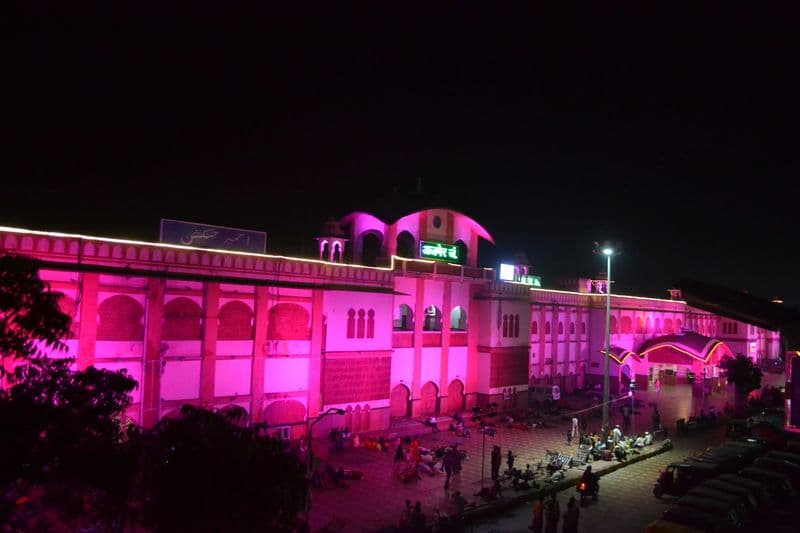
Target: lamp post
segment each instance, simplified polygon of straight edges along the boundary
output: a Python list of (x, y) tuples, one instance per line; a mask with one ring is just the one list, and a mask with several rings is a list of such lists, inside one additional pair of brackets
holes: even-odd
[(306, 471), (307, 491), (305, 506), (306, 522), (310, 523), (311, 493), (312, 458), (313, 426), (321, 420), (326, 416), (333, 413), (340, 415), (345, 415), (345, 410), (337, 408), (329, 408), (327, 411), (319, 416), (311, 423), (307, 434), (308, 440)]
[(602, 412), (603, 438), (606, 439), (608, 431), (608, 422), (609, 382), (610, 360), (610, 308), (611, 286), (611, 260), (614, 250), (609, 246), (605, 246), (602, 250), (603, 255), (605, 255), (607, 259), (606, 308), (606, 332), (605, 353), (603, 383), (603, 405)]

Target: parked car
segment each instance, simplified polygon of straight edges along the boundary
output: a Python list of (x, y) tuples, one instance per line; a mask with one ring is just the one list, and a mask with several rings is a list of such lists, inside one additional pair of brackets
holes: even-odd
[(737, 526), (735, 522), (731, 521), (728, 516), (716, 514), (712, 512), (684, 505), (676, 504), (665, 511), (662, 516), (662, 519), (704, 531), (718, 533), (739, 531), (742, 529)]
[(646, 526), (644, 532), (647, 533), (701, 533), (702, 530), (693, 528), (679, 523), (661, 519), (659, 519), (652, 522)]
[(741, 505), (736, 502), (731, 502), (715, 499), (712, 497), (705, 497), (698, 495), (691, 495), (687, 494), (678, 500), (677, 505), (681, 505), (693, 508), (702, 511), (711, 513), (717, 516), (725, 517), (726, 521), (735, 529), (743, 528), (745, 524), (745, 515), (741, 509)]
[(754, 461), (753, 466), (758, 468), (762, 468), (786, 475), (790, 478), (792, 484), (795, 489), (800, 488), (800, 466), (794, 463), (782, 459), (766, 457), (760, 457)]
[(775, 504), (776, 499), (763, 483), (757, 480), (741, 476), (737, 474), (724, 474), (710, 481), (715, 482), (719, 481), (750, 490), (758, 499), (761, 506), (767, 508), (771, 507)]
[(755, 467), (749, 467), (744, 469), (740, 473), (741, 476), (758, 481), (763, 484), (775, 499), (781, 501), (785, 501), (791, 498), (794, 493), (789, 475), (779, 473), (771, 470)]
[(669, 464), (660, 475), (655, 484), (653, 491), (655, 497), (660, 498), (665, 495), (681, 496), (697, 485), (722, 473), (720, 465), (715, 463), (683, 461), (683, 462)]
[(709, 488), (721, 492), (731, 494), (745, 501), (750, 512), (753, 513), (770, 506), (772, 501), (764, 501), (766, 495), (762, 496), (754, 489), (741, 484), (737, 484), (726, 481), (719, 478), (715, 478), (704, 482), (698, 488)]
[(745, 496), (712, 488), (702, 483), (701, 485), (690, 490), (684, 497), (695, 497), (707, 499), (718, 502), (721, 502), (735, 509), (743, 523), (748, 523), (753, 516), (754, 509), (750, 504), (750, 500)]
[(766, 453), (764, 457), (768, 458), (772, 458), (784, 460), (800, 466), (800, 453), (794, 453), (774, 450)]

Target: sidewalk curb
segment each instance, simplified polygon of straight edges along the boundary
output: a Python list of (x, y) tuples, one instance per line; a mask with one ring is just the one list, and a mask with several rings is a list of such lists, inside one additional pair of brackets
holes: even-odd
[[(540, 495), (546, 496), (550, 494), (559, 492), (576, 485), (581, 479), (577, 477), (537, 489), (530, 489), (524, 493), (502, 501), (485, 504), (465, 511), (463, 523), (468, 523), (475, 520), (486, 518), (490, 515), (524, 503), (528, 503)], [(595, 473), (600, 477), (616, 471), (629, 465), (637, 463), (672, 450), (671, 440), (669, 445), (665, 447), (664, 443), (656, 449), (637, 456), (624, 462), (619, 462)]]

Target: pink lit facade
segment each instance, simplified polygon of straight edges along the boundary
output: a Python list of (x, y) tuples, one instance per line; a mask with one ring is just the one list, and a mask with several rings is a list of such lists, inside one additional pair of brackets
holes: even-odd
[[(526, 405), (529, 384), (559, 383), (565, 391), (601, 380), (605, 319), (605, 295), (590, 292), (597, 284), (576, 283), (576, 292), (533, 289), (522, 284), (497, 281), (494, 269), (478, 268), (478, 239), (493, 239), (478, 223), (459, 212), (429, 208), (388, 224), (367, 213), (354, 213), (326, 226), (317, 239), (321, 260), (209, 250), (179, 246), (0, 228), (0, 253), (29, 255), (45, 262), (40, 274), (63, 296), (63, 310), (73, 317), (72, 333), (65, 341), (77, 367), (124, 368), (139, 382), (128, 416), (149, 427), (187, 403), (213, 408), (237, 405), (246, 409), (252, 421), (266, 423), (275, 431), (295, 438), (306, 431), (306, 422), (333, 406), (347, 410), (346, 416), (330, 415), (314, 427), (322, 435), (331, 425), (348, 426), (357, 432), (389, 427), (393, 417), (447, 414), (494, 400), (507, 407)], [(682, 301), (612, 296), (612, 377), (637, 380), (641, 388), (662, 370), (675, 370), (680, 381), (690, 368), (698, 376), (716, 373), (715, 363), (723, 353), (743, 352), (754, 358), (779, 356), (779, 334), (690, 308)], [(420, 241), (458, 245), (458, 262), (419, 260)], [(666, 338), (684, 329), (698, 334), (692, 338)], [(371, 256), (380, 266), (362, 266)], [(352, 264), (332, 261), (352, 257)]]

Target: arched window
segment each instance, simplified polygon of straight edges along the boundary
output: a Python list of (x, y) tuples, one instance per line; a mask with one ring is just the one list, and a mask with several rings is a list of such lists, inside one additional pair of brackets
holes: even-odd
[(581, 324), (581, 335), (585, 335), (586, 333), (586, 324), (587, 323), (583, 322)]
[(393, 326), (395, 330), (408, 331), (413, 330), (413, 312), (409, 306), (405, 304), (401, 304), (397, 309), (397, 314), (395, 317)]
[(575, 324), (574, 322), (570, 322), (569, 333), (570, 335), (574, 335), (575, 333)]
[(60, 292), (58, 300), (58, 304), (60, 311), (70, 317), (70, 326), (65, 338), (73, 339), (79, 337), (79, 331), (80, 331), (77, 312), (78, 311), (76, 301)]
[(362, 252), (362, 264), (369, 266), (377, 266), (378, 260), (381, 254), (381, 249), (382, 245), (381, 241), (381, 237), (377, 234), (370, 232), (363, 235), (361, 242)]
[(164, 307), (164, 325), (162, 334), (165, 340), (196, 340), (201, 338), (201, 317), (202, 311), (200, 305), (188, 298), (184, 297), (179, 297), (168, 302)]
[(365, 309), (359, 309), (357, 315), (358, 315), (357, 324), (357, 331), (356, 338), (364, 338), (365, 334)]
[(461, 306), (457, 306), (451, 311), (450, 324), (450, 329), (462, 331), (467, 329), (466, 313)]
[(550, 335), (551, 333), (551, 324), (548, 320), (545, 324), (545, 333), (546, 335)]
[(675, 331), (676, 333), (680, 333), (682, 328), (682, 323), (681, 319), (676, 319), (675, 322)]
[(665, 334), (669, 334), (673, 333), (673, 322), (671, 318), (666, 318), (664, 319), (663, 332)]
[(531, 325), (531, 334), (533, 335), (537, 335), (538, 333), (538, 323), (537, 321), (533, 321)]
[(645, 332), (648, 333), (652, 333), (652, 323), (651, 318), (648, 317), (646, 320)]
[(355, 338), (355, 319), (356, 311), (352, 308), (348, 310), (347, 315), (346, 334), (346, 338)]
[(118, 294), (102, 301), (98, 307), (98, 313), (99, 323), (97, 327), (97, 340), (122, 341), (143, 340), (144, 336), (143, 318), (144, 312), (142, 305), (130, 296)]
[(221, 307), (218, 314), (219, 325), (218, 330), (218, 340), (248, 340), (252, 338), (252, 322), (253, 314), (249, 306), (243, 302), (237, 300), (228, 302)]
[(733, 324), (733, 332), (734, 334), (738, 334), (738, 324), (739, 323), (735, 322)]
[(505, 337), (504, 338), (509, 336), (508, 325), (508, 315), (504, 313), (502, 323), (502, 337)]
[(564, 331), (563, 324), (564, 323), (560, 322), (558, 324), (558, 335), (563, 335)]
[(269, 312), (268, 327), (268, 339), (273, 340), (310, 340), (311, 336), (310, 325), (310, 314), (303, 306), (293, 303), (281, 303), (272, 307)]
[(618, 332), (617, 321), (615, 316), (611, 316), (610, 319), (610, 333), (613, 334), (617, 334)]
[(644, 317), (639, 317), (636, 322), (636, 332), (637, 334), (641, 334), (645, 332), (645, 330)]
[(374, 318), (375, 314), (374, 310), (369, 309), (367, 313), (367, 327), (366, 338), (374, 338), (374, 334), (375, 322)]
[(621, 333), (624, 334), (630, 334), (631, 332), (632, 322), (631, 317), (627, 316), (623, 316), (621, 320)]
[(427, 331), (441, 331), (441, 312), (435, 305), (431, 305), (426, 307), (425, 314), (425, 318), (424, 325), (423, 329)]
[(656, 317), (655, 320), (654, 324), (655, 324), (654, 328), (654, 332), (657, 334), (661, 334), (662, 333), (661, 324), (660, 318)]
[(520, 328), (519, 325), (519, 315), (517, 314), (518, 315), (514, 315), (514, 337), (517, 338), (519, 337)]
[(396, 254), (401, 257), (411, 258), (415, 257), (414, 249), (415, 241), (413, 236), (407, 231), (402, 231), (397, 237), (397, 247)]

